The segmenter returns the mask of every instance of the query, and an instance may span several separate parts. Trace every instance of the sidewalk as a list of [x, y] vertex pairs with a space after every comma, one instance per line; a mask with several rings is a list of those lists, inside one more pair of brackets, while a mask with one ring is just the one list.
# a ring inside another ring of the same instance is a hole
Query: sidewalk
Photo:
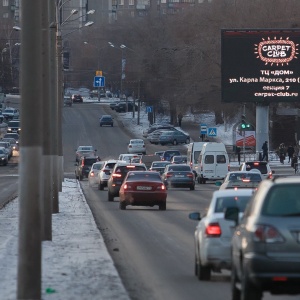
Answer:
[[[69, 300], [113, 299], [120, 300], [129, 300], [129, 297], [123, 285], [105, 245], [103, 238], [95, 224], [94, 219], [85, 199], [79, 184], [75, 179], [64, 179], [62, 191], [59, 195], [59, 204], [60, 212], [53, 215], [52, 224], [53, 234], [52, 241], [45, 241], [42, 245], [42, 299]], [[0, 288], [0, 300], [9, 300], [16, 299], [17, 291], [18, 229], [18, 197], [0, 210], [0, 269], [1, 273]]]

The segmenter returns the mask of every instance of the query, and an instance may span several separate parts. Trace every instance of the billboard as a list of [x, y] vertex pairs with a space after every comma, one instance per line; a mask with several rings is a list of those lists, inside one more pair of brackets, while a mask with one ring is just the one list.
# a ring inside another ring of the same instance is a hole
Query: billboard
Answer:
[[267, 104], [274, 102], [296, 102], [300, 100], [300, 59], [299, 54], [300, 34], [300, 30], [286, 29], [245, 30], [233, 29], [229, 30], [225, 29], [221, 31], [221, 54], [222, 102], [250, 102]]

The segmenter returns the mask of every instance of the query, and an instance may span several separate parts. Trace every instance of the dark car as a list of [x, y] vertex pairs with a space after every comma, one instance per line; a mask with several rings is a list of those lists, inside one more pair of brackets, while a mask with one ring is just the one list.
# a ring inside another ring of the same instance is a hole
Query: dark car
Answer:
[[118, 197], [120, 188], [124, 180], [124, 179], [129, 171], [145, 171], [147, 170], [145, 165], [141, 163], [133, 163], [119, 162], [115, 164], [114, 168], [111, 173], [111, 175], [107, 183], [108, 189], [108, 201], [113, 201], [114, 197]]
[[20, 121], [18, 120], [12, 120], [8, 122], [7, 134], [8, 133], [15, 133], [20, 134], [21, 132]]
[[168, 161], [154, 161], [153, 163], [152, 161], [151, 167], [149, 169], [150, 171], [154, 171], [158, 172], [162, 175], [164, 172], [166, 166], [170, 164], [170, 162]]
[[299, 220], [300, 214], [300, 180], [298, 175], [293, 177], [277, 178], [270, 180], [263, 180], [258, 189], [251, 199], [247, 206], [242, 219], [239, 218], [239, 209], [236, 207], [228, 207], [225, 213], [225, 219], [234, 221], [236, 225], [232, 241], [232, 262], [231, 283], [232, 299], [261, 300], [265, 291], [275, 294], [288, 294], [293, 295], [300, 294], [300, 224]]
[[115, 107], [120, 103], [118, 102], [111, 102], [110, 105], [109, 105], [112, 110], [115, 110]]
[[73, 94], [72, 97], [73, 103], [82, 103], [83, 101], [83, 99], [81, 95], [77, 94]]
[[100, 119], [100, 127], [105, 126], [109, 126], [113, 127], [113, 119], [111, 115], [103, 115]]
[[[126, 102], [122, 102], [118, 103], [115, 107], [115, 111], [118, 112], [126, 112]], [[133, 111], [134, 104], [131, 102], [129, 102], [127, 103], [128, 107], [128, 112]], [[135, 111], [139, 110], [138, 109], [138, 107], [136, 104], [135, 106]]]
[[0, 164], [6, 166], [8, 163], [8, 156], [4, 148], [2, 146], [0, 149]]
[[166, 210], [166, 201], [167, 195], [166, 188], [159, 174], [155, 172], [147, 171], [129, 171], [121, 187], [119, 192], [120, 200], [120, 209], [123, 210], [129, 205], [138, 206], [151, 206], [158, 205], [160, 210]]
[[161, 159], [163, 161], [171, 161], [172, 157], [175, 156], [180, 156], [181, 154], [179, 150], [167, 150], [163, 152]]
[[159, 138], [159, 143], [162, 145], [171, 144], [176, 145], [180, 143], [184, 143], [189, 144], [190, 142], [190, 136], [186, 134], [181, 131], [176, 130], [174, 131], [166, 131], [161, 134]]
[[185, 164], [170, 164], [165, 167], [165, 170], [162, 176], [163, 181], [167, 188], [168, 187], [186, 187], [191, 189], [189, 190], [194, 190], [195, 188], [195, 176], [193, 172], [192, 171], [190, 166]]
[[17, 133], [7, 133], [2, 137], [5, 138], [11, 138], [15, 139], [17, 143], [19, 143], [20, 135]]
[[84, 156], [80, 158], [79, 163], [76, 163], [75, 166], [76, 166], [75, 171], [75, 175], [76, 179], [83, 180], [83, 178], [88, 178], [89, 173], [92, 166], [92, 165], [100, 160], [99, 157], [86, 157]]

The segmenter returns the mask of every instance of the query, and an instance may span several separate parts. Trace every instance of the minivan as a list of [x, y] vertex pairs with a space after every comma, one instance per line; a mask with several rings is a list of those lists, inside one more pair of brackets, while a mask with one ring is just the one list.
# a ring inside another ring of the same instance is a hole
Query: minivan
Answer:
[[204, 144], [207, 142], [192, 142], [194, 143], [190, 143], [187, 147], [187, 164], [190, 165], [191, 168], [196, 176], [198, 176], [198, 159]]
[[217, 180], [224, 179], [226, 175], [230, 170], [229, 162], [229, 158], [224, 144], [215, 142], [208, 142], [204, 144], [198, 159], [198, 174], [197, 179], [200, 184], [204, 183], [208, 180]]

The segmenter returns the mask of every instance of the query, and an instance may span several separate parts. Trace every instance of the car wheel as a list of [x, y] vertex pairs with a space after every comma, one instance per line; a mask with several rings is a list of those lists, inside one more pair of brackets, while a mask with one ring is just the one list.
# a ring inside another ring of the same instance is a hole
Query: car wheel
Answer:
[[190, 143], [190, 139], [188, 138], [187, 138], [185, 143], [188, 144]]
[[176, 138], [173, 142], [173, 145], [177, 145], [177, 141]]
[[161, 204], [159, 204], [159, 210], [166, 210], [166, 202], [165, 202]]
[[261, 300], [263, 295], [261, 289], [260, 289], [252, 284], [249, 280], [246, 273], [242, 275], [241, 290], [241, 300]]
[[203, 266], [201, 263], [201, 260], [199, 256], [199, 261], [197, 266], [198, 270], [198, 278], [201, 282], [202, 280], [209, 281], [211, 278], [211, 268], [207, 266]]
[[100, 182], [99, 186], [99, 190], [104, 190], [104, 185]]
[[241, 293], [239, 289], [237, 287], [238, 280], [235, 268], [233, 267], [232, 266], [231, 277], [231, 286], [232, 296], [232, 300], [241, 300]]
[[109, 202], [114, 201], [114, 197], [108, 190], [108, 201], [111, 201]]
[[121, 201], [120, 200], [119, 207], [121, 210], [126, 210], [126, 203]]
[[191, 187], [190, 185], [190, 190], [195, 190], [195, 186], [193, 184]]

